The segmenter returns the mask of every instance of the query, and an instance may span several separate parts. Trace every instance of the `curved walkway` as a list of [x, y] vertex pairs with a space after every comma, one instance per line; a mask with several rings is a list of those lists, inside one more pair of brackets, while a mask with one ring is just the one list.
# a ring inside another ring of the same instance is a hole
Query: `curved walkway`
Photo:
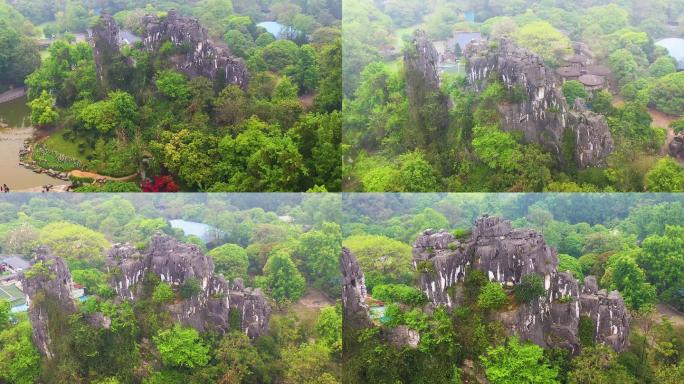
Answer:
[[68, 173], [69, 177], [84, 178], [90, 178], [96, 180], [102, 180], [122, 182], [126, 182], [134, 180], [138, 177], [139, 173], [137, 172], [133, 174], [123, 177], [117, 178], [109, 176], [101, 175], [96, 173], [79, 170], [73, 170]]

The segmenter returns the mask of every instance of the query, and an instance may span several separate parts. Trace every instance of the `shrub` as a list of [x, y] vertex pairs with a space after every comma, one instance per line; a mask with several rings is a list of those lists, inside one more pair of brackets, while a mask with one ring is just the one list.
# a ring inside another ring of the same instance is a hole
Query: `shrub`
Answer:
[[415, 306], [422, 305], [427, 299], [424, 293], [413, 287], [402, 284], [383, 284], [381, 285], [376, 285], [373, 289], [372, 293], [374, 298], [385, 302], [399, 302]]
[[489, 282], [481, 289], [478, 298], [477, 303], [480, 308], [487, 310], [495, 310], [500, 308], [506, 303], [508, 299], [506, 294], [503, 288], [500, 283], [496, 282]]
[[545, 291], [543, 279], [537, 273], [531, 273], [523, 276], [520, 283], [516, 286], [514, 290], [514, 294], [516, 299], [519, 303], [528, 303], [537, 298], [543, 295]]
[[196, 278], [189, 278], [181, 285], [180, 292], [182, 298], [188, 299], [198, 294], [201, 290], [199, 282]]

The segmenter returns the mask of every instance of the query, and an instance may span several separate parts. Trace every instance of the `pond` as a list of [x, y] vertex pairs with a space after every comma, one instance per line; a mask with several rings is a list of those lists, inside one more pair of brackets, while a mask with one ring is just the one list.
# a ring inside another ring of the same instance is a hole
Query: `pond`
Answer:
[[8, 185], [11, 191], [15, 191], [38, 187], [46, 184], [59, 185], [65, 184], [65, 182], [46, 175], [36, 173], [19, 165], [19, 152], [22, 148], [25, 139], [32, 137], [34, 130], [30, 123], [30, 108], [26, 105], [27, 99], [23, 97], [4, 103], [0, 104], [0, 121], [8, 125], [8, 128], [0, 128], [0, 180], [0, 185], [4, 183]]
[[188, 221], [179, 219], [169, 220], [170, 227], [181, 229], [186, 236], [194, 235], [202, 240], [205, 244], [209, 244], [217, 240], [220, 236], [218, 229], [204, 223]]

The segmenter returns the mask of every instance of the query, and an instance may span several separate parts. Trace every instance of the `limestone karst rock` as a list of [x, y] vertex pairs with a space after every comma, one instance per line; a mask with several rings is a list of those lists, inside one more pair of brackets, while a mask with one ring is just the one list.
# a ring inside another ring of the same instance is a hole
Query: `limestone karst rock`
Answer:
[[515, 44], [510, 38], [503, 37], [494, 41], [488, 42], [483, 41], [470, 44], [465, 51], [467, 62], [467, 74], [470, 85], [478, 92], [484, 89], [490, 76], [494, 74], [508, 89], [516, 89], [522, 92], [520, 99], [513, 102], [502, 103], [498, 106], [502, 129], [508, 131], [521, 131], [526, 142], [537, 143], [556, 155], [562, 161], [570, 161], [564, 158], [563, 144], [567, 145], [568, 138], [572, 139], [575, 163], [580, 168], [603, 165], [607, 156], [614, 150], [614, 143], [607, 124], [604, 117], [582, 108], [569, 108], [561, 91], [562, 82], [554, 70], [545, 65], [541, 57]]
[[680, 133], [675, 136], [668, 146], [669, 153], [672, 157], [680, 159], [684, 159], [684, 133]]
[[187, 326], [191, 326], [200, 331], [211, 330], [221, 332], [225, 332], [231, 329], [231, 312], [236, 312], [240, 327], [249, 337], [254, 338], [264, 333], [268, 328], [271, 311], [270, 307], [260, 290], [245, 287], [240, 279], [236, 279], [230, 286], [222, 276], [215, 275], [213, 260], [202, 252], [197, 246], [183, 243], [174, 238], [163, 235], [154, 235], [145, 251], [141, 251], [129, 244], [115, 245], [110, 251], [107, 258], [107, 268], [113, 275], [111, 284], [120, 299], [137, 300], [142, 293], [142, 282], [147, 274], [155, 274], [163, 281], [175, 287], [181, 286], [189, 279], [196, 279], [201, 289], [199, 293], [189, 298], [166, 306], [174, 319]]
[[370, 316], [369, 308], [366, 302], [367, 295], [364, 276], [355, 257], [354, 257], [349, 249], [343, 248], [340, 265], [342, 276], [342, 292], [343, 314], [343, 328], [357, 329], [370, 327], [372, 324]]
[[59, 335], [50, 335], [50, 322], [55, 320], [52, 316], [63, 317], [76, 312], [76, 306], [71, 294], [73, 287], [71, 275], [63, 259], [53, 254], [49, 248], [43, 246], [36, 250], [34, 267], [22, 273], [20, 277], [24, 293], [27, 295], [29, 305], [28, 314], [32, 327], [34, 344], [43, 356], [49, 360], [54, 358], [55, 352], [52, 347], [52, 338]]
[[93, 49], [93, 54], [96, 67], [96, 73], [99, 81], [106, 86], [110, 86], [112, 81], [112, 67], [115, 61], [122, 61], [127, 65], [131, 65], [131, 62], [122, 57], [119, 44], [119, 28], [113, 17], [107, 13], [102, 13], [99, 19], [92, 27], [90, 38]]
[[442, 153], [448, 150], [448, 143], [445, 139], [449, 128], [449, 98], [440, 90], [439, 66], [439, 57], [438, 53], [424, 31], [418, 30], [414, 32], [412, 43], [404, 53], [404, 66], [406, 78], [406, 92], [409, 105], [409, 118], [415, 134], [414, 140], [418, 146], [431, 152]]
[[241, 58], [231, 56], [227, 50], [219, 47], [210, 40], [206, 29], [201, 26], [198, 20], [180, 15], [176, 10], [170, 10], [165, 18], [161, 18], [155, 15], [147, 15], [143, 18], [144, 34], [142, 38], [146, 50], [157, 52], [165, 41], [169, 41], [182, 52], [172, 60], [176, 69], [191, 77], [203, 76], [208, 78], [215, 83], [220, 82], [225, 85], [234, 84], [244, 89], [248, 87], [249, 75], [244, 62]]
[[577, 353], [579, 349], [578, 328], [581, 314], [591, 318], [596, 329], [596, 341], [610, 346], [617, 351], [623, 351], [628, 343], [630, 316], [618, 291], [608, 293], [604, 290], [598, 291], [595, 278], [588, 276], [582, 286], [569, 272], [557, 271], [558, 261], [557, 252], [546, 244], [541, 234], [532, 230], [512, 228], [510, 222], [500, 218], [485, 216], [477, 220], [469, 238], [457, 239], [449, 232], [427, 230], [415, 240], [413, 251], [414, 265], [420, 272], [420, 287], [433, 305], [443, 305], [452, 309], [460, 305], [458, 296], [449, 288], [463, 282], [468, 271], [472, 268], [481, 270], [492, 281], [497, 281], [507, 287], [515, 287], [524, 275], [534, 272], [544, 278], [545, 295], [525, 304], [497, 313], [509, 333], [518, 335], [524, 340], [529, 340], [543, 347], [562, 347]]

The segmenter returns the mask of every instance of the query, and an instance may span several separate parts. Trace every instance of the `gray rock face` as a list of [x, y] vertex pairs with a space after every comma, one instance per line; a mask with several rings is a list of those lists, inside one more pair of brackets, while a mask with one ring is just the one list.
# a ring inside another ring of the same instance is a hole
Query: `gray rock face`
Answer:
[[416, 30], [413, 35], [412, 47], [414, 52], [407, 50], [404, 55], [404, 60], [405, 66], [408, 72], [414, 73], [418, 74], [421, 82], [417, 84], [411, 81], [407, 82], [408, 92], [410, 95], [415, 88], [423, 88], [429, 90], [438, 90], [440, 82], [438, 67], [439, 61], [439, 55], [433, 44], [429, 40], [425, 32], [421, 30]]
[[343, 329], [356, 329], [367, 328], [372, 326], [369, 309], [366, 300], [367, 294], [364, 275], [359, 266], [357, 261], [348, 248], [343, 248], [342, 255], [340, 261], [340, 267], [342, 275], [342, 291], [343, 313]]
[[163, 281], [175, 287], [180, 287], [189, 279], [197, 279], [201, 288], [200, 293], [190, 298], [167, 306], [174, 319], [187, 326], [191, 326], [200, 331], [213, 330], [226, 333], [230, 328], [230, 313], [235, 310], [239, 315], [241, 330], [253, 338], [262, 334], [267, 330], [270, 317], [271, 309], [259, 289], [245, 288], [241, 280], [236, 280], [231, 286], [220, 276], [214, 275], [214, 265], [212, 259], [201, 252], [198, 247], [182, 243], [170, 236], [156, 235], [150, 240], [148, 248], [143, 252], [130, 245], [116, 245], [110, 250], [107, 260], [107, 268], [113, 275], [111, 285], [121, 299], [137, 300], [141, 296], [142, 282], [148, 273], [156, 274]]
[[670, 143], [668, 147], [670, 156], [679, 159], [684, 159], [684, 133], [679, 133], [681, 134], [676, 135]]
[[575, 110], [569, 108], [561, 91], [562, 82], [553, 70], [545, 65], [541, 57], [517, 45], [510, 39], [504, 37], [494, 42], [477, 42], [469, 45], [465, 52], [468, 62], [467, 70], [469, 82], [476, 91], [480, 92], [485, 88], [489, 76], [493, 74], [509, 89], [515, 88], [522, 91], [522, 98], [518, 102], [502, 104], [499, 108], [502, 129], [509, 131], [522, 131], [526, 142], [537, 143], [558, 156], [563, 162], [561, 147], [566, 129], [570, 129], [576, 142], [574, 157], [578, 167], [583, 168], [604, 164], [605, 159], [614, 149], [614, 144], [604, 117], [583, 109]]
[[55, 255], [46, 247], [41, 247], [36, 250], [35, 259], [36, 264], [42, 264], [42, 267], [36, 267], [26, 272], [22, 273], [20, 277], [24, 293], [28, 296], [29, 306], [28, 314], [33, 330], [33, 342], [43, 356], [49, 360], [54, 358], [51, 336], [49, 330], [51, 312], [56, 308], [68, 315], [76, 312], [77, 308], [71, 295], [73, 284], [70, 273], [63, 259]]
[[558, 259], [556, 251], [546, 244], [541, 234], [533, 230], [513, 229], [508, 221], [495, 217], [485, 216], [477, 220], [469, 238], [458, 240], [449, 232], [428, 230], [416, 239], [413, 249], [414, 266], [420, 271], [420, 287], [434, 306], [443, 305], [450, 309], [460, 305], [455, 294], [447, 289], [463, 281], [470, 268], [480, 269], [490, 279], [511, 288], [518, 284], [525, 274], [536, 273], [544, 278], [545, 295], [514, 309], [497, 313], [497, 318], [503, 322], [509, 332], [544, 347], [562, 347], [575, 352], [579, 351], [578, 329], [580, 316], [585, 315], [592, 319], [596, 327], [596, 341], [610, 346], [617, 351], [623, 351], [627, 346], [630, 317], [619, 293], [597, 291], [596, 279], [588, 275], [582, 287], [569, 272], [557, 271]]
[[109, 78], [108, 68], [114, 58], [120, 56], [119, 35], [119, 29], [117, 23], [110, 14], [103, 13], [93, 27], [91, 33], [91, 38], [93, 49], [93, 53], [96, 66], [96, 71], [99, 81], [108, 84], [110, 79]]
[[249, 75], [242, 59], [232, 56], [225, 50], [216, 46], [208, 38], [207, 30], [201, 26], [197, 20], [179, 15], [175, 10], [170, 10], [166, 18], [160, 18], [154, 15], [146, 15], [143, 19], [144, 32], [143, 41], [145, 48], [149, 51], [157, 51], [165, 41], [169, 41], [183, 52], [178, 60], [174, 60], [175, 68], [191, 77], [204, 76], [215, 82], [223, 81], [225, 85], [234, 84], [246, 90], [249, 79]]

